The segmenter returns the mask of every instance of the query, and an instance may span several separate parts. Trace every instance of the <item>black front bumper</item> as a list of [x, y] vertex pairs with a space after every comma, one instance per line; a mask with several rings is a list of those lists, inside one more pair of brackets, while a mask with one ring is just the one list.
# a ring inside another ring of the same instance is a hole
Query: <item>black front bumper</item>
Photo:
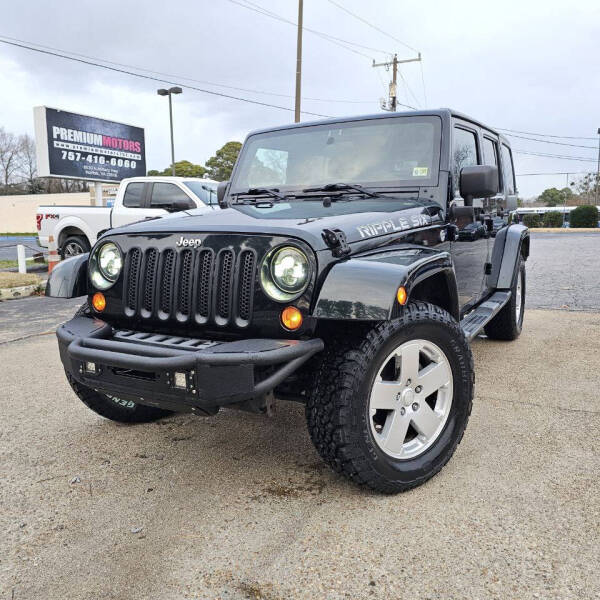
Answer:
[[77, 381], [100, 392], [114, 395], [141, 403], [173, 410], [200, 409], [226, 405], [261, 396], [273, 390], [311, 357], [324, 348], [322, 339], [301, 340], [253, 339], [225, 342], [130, 331], [117, 331], [101, 320], [82, 316], [62, 324], [57, 331], [61, 359], [67, 372]]

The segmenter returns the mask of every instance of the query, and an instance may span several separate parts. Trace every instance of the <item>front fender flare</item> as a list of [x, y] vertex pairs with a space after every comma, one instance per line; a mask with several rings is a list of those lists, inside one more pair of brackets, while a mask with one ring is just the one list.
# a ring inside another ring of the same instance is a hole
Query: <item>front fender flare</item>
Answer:
[[394, 311], [398, 306], [396, 297], [399, 286], [404, 286], [410, 300], [410, 292], [418, 283], [443, 271], [455, 285], [455, 280], [451, 257], [449, 253], [420, 248], [409, 248], [352, 258], [334, 265], [321, 288], [313, 313], [317, 319], [346, 320], [387, 320], [393, 317]]
[[87, 266], [89, 253], [84, 253], [61, 261], [55, 266], [49, 275], [45, 291], [45, 295], [50, 297], [69, 298], [73, 298], [87, 295]]

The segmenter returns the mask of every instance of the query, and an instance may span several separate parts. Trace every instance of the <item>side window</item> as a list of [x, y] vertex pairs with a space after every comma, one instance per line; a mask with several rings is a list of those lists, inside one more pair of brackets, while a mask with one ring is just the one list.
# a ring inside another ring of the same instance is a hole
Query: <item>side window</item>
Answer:
[[134, 182], [128, 184], [124, 194], [123, 201], [123, 206], [133, 208], [138, 208], [142, 206], [144, 190], [145, 183], [141, 182]]
[[169, 183], [154, 183], [153, 186], [150, 205], [152, 207], [163, 206], [180, 200], [187, 201], [190, 199], [188, 195], [176, 185]]
[[[486, 137], [483, 137], [483, 154], [484, 164], [499, 167], [498, 145], [496, 141]], [[499, 177], [499, 191], [501, 192], [503, 189], [502, 180]]]
[[502, 143], [502, 169], [505, 189], [507, 194], [511, 195], [516, 193], [516, 189], [511, 151], [509, 147]]
[[458, 127], [455, 127], [453, 133], [453, 178], [456, 191], [459, 187], [459, 176], [462, 168], [478, 164], [478, 157], [476, 136], [475, 132]]

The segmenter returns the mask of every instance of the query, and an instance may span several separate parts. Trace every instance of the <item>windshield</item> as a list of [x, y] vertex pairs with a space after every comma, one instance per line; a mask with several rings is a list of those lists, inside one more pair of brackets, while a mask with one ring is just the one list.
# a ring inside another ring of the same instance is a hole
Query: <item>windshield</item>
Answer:
[[217, 204], [216, 190], [218, 184], [211, 181], [183, 181], [184, 185], [190, 189], [196, 196], [206, 204], [209, 205]]
[[352, 183], [388, 188], [428, 186], [437, 184], [440, 150], [441, 119], [434, 116], [406, 116], [363, 120], [341, 123], [318, 125], [261, 133], [249, 137], [243, 148], [232, 182], [230, 193], [244, 192], [251, 188], [277, 188], [283, 191], [295, 190], [337, 182]]

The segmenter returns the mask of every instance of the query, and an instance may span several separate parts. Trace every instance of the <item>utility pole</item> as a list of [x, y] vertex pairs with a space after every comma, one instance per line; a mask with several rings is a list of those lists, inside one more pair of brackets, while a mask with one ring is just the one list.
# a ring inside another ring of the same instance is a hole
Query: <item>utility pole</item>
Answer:
[[302, 60], [302, 40], [303, 18], [303, 0], [299, 0], [298, 9], [297, 51], [296, 66], [295, 101], [295, 121], [296, 123], [300, 122], [301, 106], [301, 82]]
[[595, 195], [596, 197], [596, 203], [600, 205], [600, 128], [598, 128], [597, 132], [599, 136], [598, 147], [598, 160], [597, 164], [596, 185]]
[[391, 65], [392, 69], [392, 81], [389, 86], [389, 102], [382, 101], [382, 109], [385, 110], [395, 112], [397, 108], [397, 77], [398, 65], [400, 64], [412, 62], [421, 62], [421, 53], [419, 52], [417, 58], [398, 60], [396, 53], [391, 61], [383, 63], [377, 63], [373, 60], [372, 67], [379, 67], [384, 66], [388, 71]]

